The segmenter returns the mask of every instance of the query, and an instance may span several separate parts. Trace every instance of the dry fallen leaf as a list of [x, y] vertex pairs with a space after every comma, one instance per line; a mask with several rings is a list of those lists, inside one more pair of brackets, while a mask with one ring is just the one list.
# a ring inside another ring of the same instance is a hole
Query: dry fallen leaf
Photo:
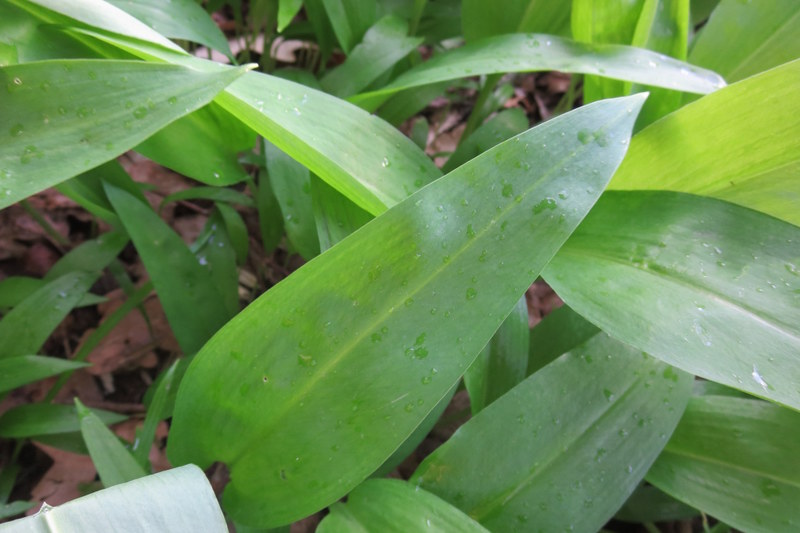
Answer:
[[[96, 476], [96, 470], [90, 457], [60, 450], [43, 444], [34, 442], [36, 446], [52, 458], [53, 464], [33, 489], [31, 493], [31, 501], [46, 502], [53, 506], [62, 504], [82, 496], [79, 486], [93, 481]], [[38, 510], [39, 506], [36, 506], [26, 513], [33, 514]]]

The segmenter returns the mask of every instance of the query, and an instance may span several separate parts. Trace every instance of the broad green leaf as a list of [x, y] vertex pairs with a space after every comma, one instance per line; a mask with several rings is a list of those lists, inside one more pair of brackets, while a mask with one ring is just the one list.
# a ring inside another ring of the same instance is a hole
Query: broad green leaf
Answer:
[[678, 499], [701, 510], [742, 531], [772, 533], [794, 533], [800, 523], [800, 464], [797, 460], [800, 449], [800, 414], [762, 401], [721, 397], [696, 397], [691, 400], [684, 416], [666, 447], [647, 475], [647, 480]]
[[462, 0], [461, 5], [461, 21], [464, 38], [469, 42], [484, 38], [502, 34], [526, 32], [545, 32], [563, 35], [569, 35], [570, 7], [570, 2], [565, 0], [557, 2], [545, 0], [506, 0], [501, 6], [484, 0]]
[[528, 313], [526, 300], [523, 295], [488, 344], [464, 375], [464, 383], [469, 394], [472, 413], [474, 416], [485, 407], [510, 390], [525, 378], [528, 363], [529, 341]]
[[193, 200], [198, 199], [211, 200], [218, 202], [234, 203], [248, 207], [253, 207], [254, 203], [251, 197], [244, 193], [233, 189], [221, 187], [204, 187], [200, 186], [183, 190], [167, 195], [160, 203], [159, 210], [165, 205], [169, 203], [185, 200]]
[[7, 313], [0, 322], [0, 359], [38, 353], [47, 339], [53, 331], [85, 295], [99, 275], [98, 273], [76, 271], [64, 275], [44, 285]]
[[173, 332], [185, 353], [191, 354], [197, 351], [213, 333], [232, 316], [210, 273], [189, 250], [178, 235], [145, 204], [127, 192], [109, 185], [104, 189], [132, 240], [151, 278]]
[[403, 19], [391, 15], [378, 20], [366, 33], [362, 41], [354, 47], [343, 64], [325, 75], [319, 82], [327, 92], [342, 98], [352, 95], [364, 89], [380, 76], [391, 69], [399, 61], [421, 44], [422, 38], [407, 37], [408, 25]]
[[348, 497], [347, 503], [338, 503], [332, 506], [330, 514], [325, 517], [317, 529], [318, 533], [348, 533], [356, 531], [379, 531], [389, 533], [403, 533], [415, 531], [425, 531], [445, 533], [463, 532], [488, 533], [486, 529], [456, 508], [434, 495], [411, 485], [404, 481], [393, 479], [377, 479], [367, 481], [355, 489]]
[[[25, 404], [5, 412], [0, 418], [0, 436], [7, 438], [22, 438], [40, 435], [50, 435], [75, 432], [80, 430], [80, 421], [73, 405], [39, 403], [33, 404]], [[112, 424], [123, 421], [128, 417], [111, 412], [98, 409], [90, 410], [105, 424]]]
[[368, 213], [350, 201], [322, 180], [312, 174], [311, 179], [311, 188], [312, 204], [319, 243], [320, 251], [325, 251], [374, 218]]
[[623, 503], [638, 484], [667, 441], [679, 420], [690, 395], [692, 377], [630, 347], [601, 334], [563, 356], [530, 377], [471, 419], [421, 464], [410, 481], [452, 503], [492, 531], [597, 531]]
[[611, 335], [695, 375], [800, 409], [800, 367], [797, 363], [800, 344], [800, 228], [727, 202], [680, 193], [635, 191], [606, 193], [543, 273], [549, 284], [570, 307]]
[[283, 215], [283, 222], [290, 245], [305, 259], [309, 260], [319, 254], [319, 241], [317, 235], [315, 219], [313, 211], [311, 193], [311, 178], [309, 172], [306, 168], [270, 142], [264, 141], [264, 151], [271, 188], [277, 200]]
[[762, 2], [743, 2], [736, 0], [723, 0], [716, 8], [693, 44], [689, 57], [691, 63], [715, 70], [732, 83], [800, 57], [800, 35], [797, 30], [800, 25], [800, 3], [793, 0], [773, 0], [766, 4]]
[[243, 69], [230, 69], [212, 74], [195, 71], [184, 67], [144, 63], [139, 61], [85, 60], [61, 60], [31, 63], [0, 68], [0, 84], [6, 87], [7, 93], [0, 102], [0, 113], [6, 125], [0, 135], [0, 209], [120, 155], [171, 122], [206, 103], [224, 87], [243, 73]]
[[352, 97], [349, 100], [366, 109], [373, 110], [395, 92], [423, 85], [470, 76], [485, 74], [555, 70], [566, 72], [601, 75], [606, 77], [688, 92], [704, 94], [712, 92], [725, 85], [724, 80], [713, 72], [643, 49], [619, 45], [589, 45], [550, 35], [538, 34], [510, 34], [485, 39], [438, 55], [401, 75], [384, 88]]
[[[192, 362], [179, 391], [169, 441], [169, 455], [174, 464], [226, 462], [232, 479], [224, 494], [225, 504], [235, 521], [270, 528], [310, 514], [341, 497], [373, 471], [396, 449], [456, 382], [542, 268], [590, 208], [624, 154], [629, 134], [643, 95], [589, 105], [552, 120], [490, 150], [391, 209], [297, 271], [255, 301], [214, 336]], [[591, 130], [600, 142], [584, 143], [583, 129]], [[555, 135], [561, 142], [542, 146]]]
[[531, 330], [530, 335], [527, 374], [533, 374], [566, 352], [571, 350], [600, 332], [598, 328], [565, 305], [553, 311]]
[[186, 40], [198, 43], [217, 50], [232, 59], [232, 55], [225, 36], [206, 11], [194, 0], [104, 0], [135, 17], [160, 34], [170, 38]]
[[343, 52], [349, 55], [354, 46], [361, 41], [367, 31], [377, 19], [377, 0], [322, 0], [331, 25]]
[[94, 531], [116, 531], [120, 532], [147, 531], [175, 532], [180, 531], [201, 531], [211, 533], [227, 533], [228, 528], [214, 493], [203, 472], [195, 466], [187, 465], [92, 493], [57, 507], [49, 507], [32, 516], [1, 525], [0, 530], [4, 533], [48, 533], [55, 531], [62, 533], [84, 533]]
[[762, 211], [800, 226], [800, 178], [800, 99], [796, 98], [795, 88], [800, 79], [800, 59], [730, 86], [688, 105], [638, 133], [632, 140], [630, 150], [609, 188], [617, 189], [668, 189], [713, 196]]
[[23, 385], [70, 370], [90, 366], [85, 363], [72, 361], [58, 358], [29, 355], [0, 359], [0, 393], [6, 392]]
[[121, 484], [147, 475], [144, 469], [140, 466], [114, 433], [109, 430], [101, 419], [82, 404], [79, 399], [75, 398], [75, 407], [80, 423], [80, 430], [90, 455], [102, 482], [105, 487]]
[[[38, 290], [47, 284], [47, 280], [22, 276], [11, 276], [0, 281], [0, 310], [11, 308], [17, 305]], [[89, 293], [87, 293], [75, 304], [75, 308], [93, 305], [106, 301], [106, 298]]]
[[465, 140], [459, 143], [458, 147], [443, 166], [443, 171], [448, 172], [454, 169], [501, 142], [529, 128], [528, 117], [522, 109], [515, 108], [501, 112], [479, 127]]
[[663, 522], [687, 519], [698, 515], [699, 511], [673, 498], [655, 487], [643, 483], [630, 496], [623, 507], [613, 517], [618, 520], [637, 523], [644, 522]]
[[280, 33], [290, 24], [303, 6], [303, 0], [279, 0], [277, 27], [277, 31]]
[[237, 183], [247, 179], [248, 175], [238, 163], [238, 154], [251, 149], [255, 143], [255, 133], [213, 102], [181, 118], [152, 135], [134, 148], [138, 152], [166, 167], [204, 183], [215, 186], [222, 186]]

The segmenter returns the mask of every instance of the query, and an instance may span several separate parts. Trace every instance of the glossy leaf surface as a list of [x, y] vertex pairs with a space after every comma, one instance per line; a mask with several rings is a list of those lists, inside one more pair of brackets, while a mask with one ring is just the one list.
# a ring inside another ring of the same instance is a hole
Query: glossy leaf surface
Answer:
[[677, 192], [608, 192], [544, 271], [545, 278], [568, 305], [609, 334], [693, 374], [800, 409], [800, 272], [800, 228], [748, 209], [717, 200]]
[[469, 532], [474, 533], [489, 533], [486, 529], [449, 503], [428, 492], [415, 487], [404, 481], [393, 479], [368, 480], [349, 494], [347, 503], [338, 503], [333, 506], [330, 513], [322, 522], [317, 530], [320, 533], [347, 533], [355, 531], [377, 531], [403, 533], [413, 531], [429, 531], [433, 533]]
[[[286, 523], [320, 509], [345, 494], [379, 466], [398, 447], [459, 378], [545, 264], [588, 211], [623, 156], [626, 140], [643, 99], [642, 95], [590, 105], [550, 121], [492, 149], [385, 213], [281, 282], [249, 306], [208, 342], [187, 371], [178, 395], [169, 444], [169, 456], [174, 463], [195, 462], [204, 466], [216, 460], [228, 463], [232, 478], [223, 499], [236, 521], [264, 527]], [[543, 141], [565, 134], [556, 146], [544, 148]], [[584, 129], [601, 142], [588, 142]], [[537, 246], [519, 247], [520, 238]], [[203, 430], [210, 423], [218, 430], [212, 433]]]
[[675, 497], [740, 530], [767, 533], [789, 533], [797, 531], [800, 515], [797, 503], [800, 499], [800, 464], [797, 460], [800, 449], [800, 414], [759, 400], [709, 396], [693, 398], [673, 436], [647, 476], [648, 481]]
[[800, 99], [796, 98], [795, 88], [800, 81], [800, 59], [725, 88], [688, 105], [638, 133], [632, 140], [629, 152], [609, 187], [616, 189], [668, 189], [714, 196], [767, 213], [800, 226], [800, 212], [797, 208], [800, 196]]
[[612, 516], [638, 484], [667, 441], [678, 422], [690, 395], [692, 377], [602, 334], [561, 357], [526, 380], [471, 419], [421, 464], [410, 481], [452, 503], [492, 531], [596, 531]]
[[394, 92], [422, 85], [482, 74], [555, 70], [567, 72], [602, 75], [607, 77], [688, 92], [704, 94], [712, 92], [725, 85], [724, 80], [715, 73], [643, 49], [618, 45], [588, 45], [546, 34], [510, 34], [485, 39], [441, 54], [404, 73], [384, 88], [352, 97], [351, 101], [367, 109], [374, 109]]
[[229, 69], [211, 74], [195, 71], [184, 67], [129, 61], [83, 60], [62, 60], [31, 63], [0, 68], [0, 84], [9, 91], [0, 102], [0, 114], [7, 125], [0, 135], [0, 209], [120, 155], [171, 122], [206, 103], [244, 71], [240, 69]]

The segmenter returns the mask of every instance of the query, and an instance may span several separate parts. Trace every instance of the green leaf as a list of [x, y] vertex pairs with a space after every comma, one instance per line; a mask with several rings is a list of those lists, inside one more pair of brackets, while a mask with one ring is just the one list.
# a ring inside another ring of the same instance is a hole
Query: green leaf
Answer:
[[0, 393], [6, 392], [29, 383], [70, 370], [90, 366], [85, 363], [50, 357], [28, 355], [24, 356], [0, 359]]
[[422, 38], [407, 37], [408, 25], [403, 19], [390, 15], [377, 21], [366, 33], [361, 43], [354, 47], [343, 64], [325, 75], [319, 82], [327, 92], [342, 98], [352, 95], [364, 89], [422, 43]]
[[155, 437], [158, 424], [168, 416], [168, 398], [177, 386], [179, 381], [176, 376], [180, 362], [176, 360], [163, 374], [160, 380], [155, 385], [155, 392], [149, 405], [143, 426], [137, 433], [135, 440], [131, 448], [131, 452], [139, 464], [146, 469], [149, 465], [149, 453]]
[[[169, 443], [172, 463], [224, 461], [232, 477], [223, 499], [235, 521], [270, 528], [307, 515], [337, 500], [372, 472], [396, 449], [456, 382], [542, 268], [590, 208], [624, 154], [629, 133], [643, 97], [638, 95], [587, 106], [552, 120], [498, 146], [442, 178], [368, 224], [273, 287], [219, 331], [191, 363], [178, 394]], [[583, 143], [578, 132], [589, 129], [606, 142]], [[543, 147], [555, 134], [562, 141]], [[520, 247], [522, 241], [537, 244]]]
[[172, 330], [185, 353], [190, 354], [196, 352], [215, 331], [230, 318], [231, 314], [210, 273], [189, 250], [178, 235], [145, 204], [127, 192], [107, 184], [106, 193], [129, 234], [153, 282]]
[[282, 212], [286, 234], [292, 246], [304, 259], [309, 260], [319, 254], [319, 244], [312, 204], [310, 176], [308, 170], [270, 142], [264, 141], [264, 149], [267, 169], [269, 173], [270, 185]]
[[[225, 231], [235, 252], [236, 264], [243, 265], [247, 259], [249, 248], [249, 237], [247, 228], [243, 219], [239, 212], [231, 206], [224, 203], [218, 203], [215, 207], [220, 216], [220, 220], [223, 222]], [[235, 276], [238, 286], [238, 271], [236, 271], [234, 266]]]
[[800, 59], [732, 85], [688, 105], [638, 133], [632, 140], [630, 151], [611, 183], [611, 189], [668, 189], [714, 196], [767, 213], [800, 226], [800, 211], [797, 206], [800, 196], [800, 102], [794, 89], [800, 74]]
[[444, 172], [449, 172], [494, 146], [500, 142], [520, 133], [529, 127], [528, 119], [523, 109], [515, 108], [500, 112], [475, 130], [467, 139], [460, 142], [456, 150], [442, 167]]
[[237, 253], [230, 237], [219, 206], [225, 204], [218, 204], [207, 221], [200, 235], [190, 248], [194, 254], [197, 262], [206, 273], [208, 281], [216, 287], [216, 294], [209, 292], [209, 297], [218, 296], [219, 300], [216, 304], [224, 307], [224, 313], [229, 318], [235, 315], [240, 309], [238, 291], [238, 272], [236, 264]]
[[[21, 276], [11, 276], [0, 281], [0, 310], [14, 307], [19, 304], [35, 292], [47, 284], [47, 280]], [[98, 304], [106, 301], [106, 298], [89, 293], [86, 293], [75, 305], [76, 308], [89, 306]]]
[[38, 353], [47, 339], [53, 331], [85, 295], [98, 276], [97, 273], [76, 271], [64, 275], [44, 285], [7, 313], [0, 322], [0, 359]]
[[800, 228], [744, 208], [712, 199], [675, 192], [607, 192], [542, 274], [565, 303], [609, 334], [693, 374], [800, 409], [800, 366], [796, 363], [800, 347], [800, 248]]
[[529, 341], [528, 313], [526, 300], [523, 296], [500, 327], [484, 350], [468, 369], [464, 376], [464, 383], [469, 394], [472, 413], [474, 416], [485, 407], [510, 390], [525, 378], [528, 363]]
[[800, 451], [800, 414], [762, 401], [722, 397], [696, 397], [691, 400], [684, 416], [666, 447], [647, 475], [647, 480], [662, 490], [740, 530], [767, 533], [795, 532], [800, 519], [797, 503], [800, 499], [800, 465], [796, 459]]
[[193, 187], [188, 189], [182, 190], [168, 195], [160, 202], [159, 211], [168, 203], [186, 200], [193, 200], [198, 199], [211, 200], [218, 202], [234, 203], [248, 207], [253, 207], [255, 202], [246, 194], [233, 189], [220, 187]]
[[124, 533], [138, 531], [201, 531], [211, 533], [227, 533], [228, 528], [214, 493], [203, 472], [195, 466], [187, 465], [92, 493], [57, 507], [48, 507], [35, 515], [14, 521], [0, 526], [3, 533], [45, 533], [55, 530], [61, 533], [85, 533], [91, 531], [115, 531]]
[[452, 503], [492, 531], [528, 531], [534, 528], [544, 531], [597, 531], [624, 502], [648, 470], [677, 424], [690, 396], [692, 377], [601, 334], [555, 361], [527, 379], [462, 426], [457, 433], [424, 460], [410, 481]]
[[222, 52], [231, 59], [233, 58], [226, 37], [206, 11], [194, 0], [104, 0], [135, 17], [160, 34], [170, 38], [186, 40], [199, 43]]
[[614, 519], [632, 523], [649, 522], [663, 522], [687, 519], [698, 515], [699, 511], [673, 498], [655, 487], [643, 483], [633, 492], [624, 505], [615, 515]]
[[0, 113], [6, 125], [0, 133], [0, 209], [120, 155], [171, 122], [206, 103], [219, 91], [243, 73], [244, 69], [228, 69], [212, 74], [177, 66], [153, 64], [135, 61], [88, 60], [60, 60], [24, 64], [0, 68], [0, 85], [7, 87], [7, 93], [0, 102]]
[[265, 253], [269, 254], [277, 247], [280, 242], [284, 232], [283, 223], [283, 217], [279, 205], [272, 189], [268, 174], [262, 169], [259, 174], [258, 186], [254, 195], [258, 212], [259, 226], [263, 246]]
[[249, 177], [239, 164], [237, 154], [251, 149], [255, 143], [255, 133], [213, 102], [180, 118], [148, 138], [134, 148], [138, 152], [166, 167], [204, 183], [215, 186], [222, 186], [241, 182]]
[[800, 57], [800, 41], [797, 30], [800, 20], [800, 3], [793, 0], [772, 0], [769, 4], [741, 2], [736, 0], [723, 0], [716, 8], [694, 42], [689, 57], [691, 63], [715, 70], [732, 83]]
[[350, 101], [366, 109], [373, 110], [395, 92], [423, 85], [470, 76], [485, 74], [553, 70], [576, 73], [593, 74], [670, 89], [703, 94], [712, 92], [725, 85], [724, 80], [713, 72], [642, 49], [619, 45], [588, 45], [550, 35], [538, 34], [510, 34], [485, 39], [438, 55], [401, 75], [385, 88], [351, 97]]
[[563, 354], [583, 343], [601, 331], [566, 305], [551, 312], [537, 325], [530, 331], [529, 354], [527, 373], [531, 375]]
[[303, 6], [303, 0], [279, 0], [277, 27], [277, 31], [280, 33], [290, 24]]
[[73, 271], [95, 272], [103, 269], [115, 259], [129, 241], [128, 237], [124, 232], [112, 231], [103, 234], [94, 239], [83, 242], [66, 254], [53, 265], [44, 277], [45, 280], [52, 280]]
[[374, 218], [368, 213], [350, 201], [322, 180], [312, 174], [311, 182], [312, 207], [313, 207], [320, 250], [325, 251]]
[[506, 0], [501, 7], [485, 0], [463, 0], [461, 4], [462, 18], [461, 22], [464, 37], [469, 43], [482, 38], [503, 34], [525, 32], [545, 32], [563, 35], [569, 35], [569, 28], [571, 1], [554, 2], [546, 0]]
[[349, 55], [354, 46], [361, 41], [367, 31], [377, 19], [377, 0], [322, 0], [331, 25], [343, 52]]
[[144, 469], [140, 466], [114, 433], [109, 430], [101, 419], [82, 404], [79, 399], [74, 398], [75, 407], [80, 423], [80, 429], [93, 463], [96, 468], [102, 482], [105, 487], [121, 484], [147, 475]]
[[[12, 517], [23, 513], [36, 505], [36, 502], [20, 501], [15, 501], [10, 503], [3, 503], [0, 507], [0, 520]], [[0, 525], [0, 530], [4, 529], [2, 525]]]
[[316, 530], [320, 533], [348, 533], [356, 531], [376, 531], [401, 533], [415, 531], [489, 533], [486, 529], [456, 508], [432, 494], [414, 487], [404, 481], [393, 479], [377, 479], [367, 481], [355, 489], [348, 497], [347, 503], [338, 503], [332, 506], [330, 514], [325, 517]]
[[[80, 421], [73, 405], [36, 403], [34, 404], [25, 404], [5, 412], [0, 418], [0, 436], [7, 438], [22, 438], [40, 435], [50, 435], [75, 432], [80, 430]], [[124, 421], [127, 417], [111, 412], [98, 409], [91, 410], [105, 424], [112, 424]]]

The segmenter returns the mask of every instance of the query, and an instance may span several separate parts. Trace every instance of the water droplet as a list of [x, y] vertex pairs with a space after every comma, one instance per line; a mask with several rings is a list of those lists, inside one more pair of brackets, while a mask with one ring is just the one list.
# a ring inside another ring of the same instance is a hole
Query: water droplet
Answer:
[[214, 172], [213, 175], [214, 178], [216, 179], [220, 179], [220, 173], [218, 172]]
[[13, 84], [17, 86], [21, 86], [23, 82], [22, 81], [19, 77], [15, 77], [14, 79], [13, 77]]
[[133, 112], [133, 116], [137, 119], [142, 119], [147, 115], [148, 111], [146, 107], [142, 106], [136, 108]]
[[76, 113], [79, 118], [85, 118], [91, 114], [91, 110], [84, 106], [81, 106], [77, 111]]
[[510, 198], [513, 194], [513, 186], [510, 184], [505, 184], [502, 189], [501, 193], [503, 197]]
[[303, 354], [298, 354], [298, 364], [304, 367], [313, 367], [317, 364], [315, 359], [309, 355]]
[[204, 266], [208, 264], [207, 258], [204, 256], [198, 256], [198, 258], [197, 259], [199, 264]]
[[587, 130], [580, 130], [577, 135], [577, 137], [580, 143], [585, 145], [592, 141], [593, 137], [593, 134]]
[[615, 395], [613, 392], [606, 388], [603, 389], [603, 394], [605, 397], [607, 401], [611, 402], [615, 399]]
[[390, 163], [388, 157], [383, 157], [382, 161], [381, 162], [381, 166], [384, 168], [386, 168], [390, 166]]
[[175, 96], [173, 96], [168, 98], [168, 103], [171, 105], [173, 105], [177, 103], [177, 97]]
[[546, 210], [552, 210], [557, 207], [557, 203], [555, 199], [550, 197], [549, 196], [535, 205], [532, 210], [534, 214], [538, 214]]
[[768, 389], [768, 385], [759, 372], [756, 366], [757, 365], [753, 365], [753, 370], [751, 374], [752, 378], [758, 384], [766, 391]]
[[473, 288], [471, 287], [466, 289], [466, 298], [467, 300], [471, 300], [475, 298], [477, 295], [477, 291]]
[[23, 134], [24, 128], [22, 124], [17, 124], [13, 126], [12, 126], [9, 131], [11, 136], [13, 137], [17, 137]]

